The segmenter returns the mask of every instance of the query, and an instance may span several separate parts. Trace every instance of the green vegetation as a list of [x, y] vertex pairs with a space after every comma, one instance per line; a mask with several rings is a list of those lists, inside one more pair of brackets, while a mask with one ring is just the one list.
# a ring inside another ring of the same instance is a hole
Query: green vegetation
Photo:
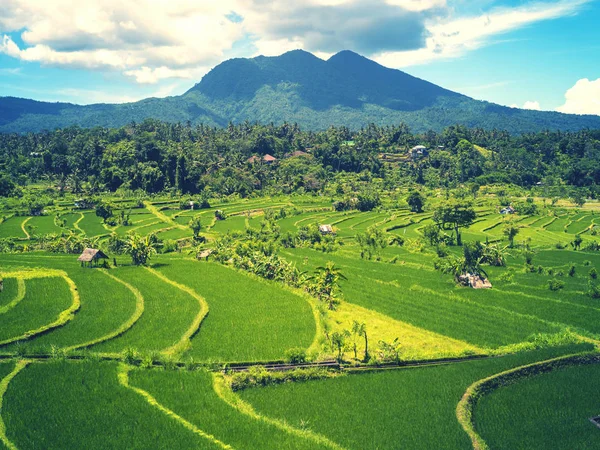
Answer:
[[94, 347], [94, 351], [105, 352], [120, 352], [130, 348], [142, 352], [157, 352], [176, 345], [182, 336], [193, 322], [200, 308], [196, 299], [184, 292], [173, 287], [156, 277], [152, 273], [141, 268], [131, 267], [121, 267], [109, 273], [131, 285], [140, 292], [144, 300], [144, 311], [142, 315], [133, 327], [121, 336], [109, 341], [101, 343]]
[[299, 346], [305, 348], [309, 347], [315, 335], [315, 325], [310, 306], [303, 298], [275, 285], [260, 281], [231, 269], [212, 263], [203, 263], [173, 259], [156, 269], [161, 273], [175, 281], [191, 288], [205, 299], [209, 306], [209, 313], [202, 325], [199, 332], [193, 339], [189, 356], [199, 360], [253, 361], [282, 359], [287, 349]]
[[[477, 432], [491, 444], [523, 442], [524, 448], [546, 447], [551, 438], [523, 427], [512, 432], [508, 411], [525, 396], [511, 391], [546, 378], [510, 379], [519, 383], [481, 397], [478, 389], [525, 364], [575, 352], [591, 351], [595, 363], [600, 342], [600, 209], [595, 174], [600, 139], [596, 131], [518, 136], [452, 126], [440, 133], [413, 134], [404, 125], [363, 127], [359, 132], [337, 127], [311, 134], [293, 125], [234, 124], [224, 129], [147, 121], [114, 130], [67, 129], [38, 135], [0, 137], [0, 163], [7, 173], [0, 178], [0, 335], [0, 391], [5, 391], [0, 437], [8, 448], [65, 448], [84, 442], [92, 448], [396, 448], [468, 448]], [[540, 400], [525, 412], [548, 417], [555, 433], [561, 433], [561, 407], [543, 408]], [[100, 249], [107, 257], [88, 265], [77, 260], [86, 248]], [[548, 379], [549, 392], [577, 382], [573, 375]], [[430, 150], [425, 155], [410, 150], [418, 143]], [[583, 410], [590, 404], [575, 398]], [[564, 416], [575, 417], [574, 405]]]
[[[600, 123], [595, 115], [580, 116], [513, 108], [476, 100], [440, 87], [400, 71], [386, 68], [350, 51], [343, 51], [324, 61], [307, 52], [295, 50], [278, 57], [228, 60], [217, 66], [184, 95], [165, 98], [151, 98], [128, 104], [101, 104], [82, 106], [63, 103], [47, 103], [5, 96], [0, 102], [0, 131], [20, 133], [78, 125], [83, 127], [122, 126], [149, 118], [166, 120], [175, 124], [188, 123], [225, 127], [233, 121], [240, 123], [274, 123], [299, 124], [312, 130], [323, 130], [333, 123], [357, 129], [367, 124], [394, 125], [402, 122], [420, 131], [431, 129], [438, 131], [450, 123], [459, 123], [490, 130], [507, 130], [513, 134], [550, 129], [576, 130], [600, 127]], [[355, 136], [340, 136], [340, 145], [350, 149], [361, 146]], [[131, 149], [123, 146], [113, 157], [126, 160]], [[185, 171], [180, 169], [172, 181], [175, 186], [182, 185]], [[483, 141], [474, 151], [484, 156], [489, 153]], [[170, 164], [181, 167], [175, 158]], [[142, 172], [151, 179], [153, 172]], [[12, 189], [7, 182], [5, 189]]]
[[25, 284], [26, 288], [25, 296], [21, 302], [2, 316], [2, 327], [0, 327], [0, 343], [6, 342], [40, 328], [55, 321], [60, 314], [71, 306], [73, 299], [68, 285], [63, 279], [55, 277], [47, 278], [34, 278], [26, 280]]
[[206, 372], [173, 372], [157, 370], [150, 371], [135, 371], [131, 373], [132, 384], [152, 394], [159, 402], [212, 435], [235, 448], [259, 449], [270, 448], [316, 448], [311, 442], [285, 432], [272, 425], [254, 419], [241, 414], [222, 400], [213, 390], [213, 376]]
[[596, 365], [568, 367], [521, 380], [486, 394], [480, 400], [475, 412], [477, 429], [491, 448], [502, 449], [531, 449], [564, 448], [593, 449], [598, 447], [598, 428], [588, 420], [598, 415], [595, 401], [597, 390], [594, 381], [600, 373], [600, 366]]
[[501, 358], [432, 367], [395, 370], [352, 375], [328, 380], [286, 384], [241, 391], [240, 396], [262, 414], [285, 421], [296, 428], [304, 423], [311, 430], [321, 434], [347, 448], [362, 449], [389, 448], [389, 442], [400, 448], [445, 448], [450, 449], [469, 448], [469, 440], [456, 420], [455, 414], [456, 404], [469, 384], [476, 380], [514, 366], [573, 352], [582, 348], [568, 347], [524, 353]]
[[154, 448], [200, 448], [215, 449], [219, 447], [187, 430], [179, 424], [148, 405], [143, 399], [118, 383], [116, 363], [81, 362], [77, 363], [58, 361], [46, 364], [31, 364], [11, 381], [3, 405], [3, 417], [6, 424], [8, 438], [19, 448], [81, 448], [83, 443], [86, 448], [110, 448], [123, 447], [135, 449]]

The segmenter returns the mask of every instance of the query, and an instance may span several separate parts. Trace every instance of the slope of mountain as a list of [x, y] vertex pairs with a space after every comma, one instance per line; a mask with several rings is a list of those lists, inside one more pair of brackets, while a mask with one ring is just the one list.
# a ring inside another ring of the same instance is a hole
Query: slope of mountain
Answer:
[[372, 122], [382, 125], [404, 122], [414, 131], [439, 130], [452, 124], [461, 124], [471, 127], [495, 128], [517, 133], [538, 131], [544, 129], [576, 130], [586, 128], [600, 128], [600, 116], [584, 116], [516, 109], [476, 100], [448, 90], [400, 71], [383, 67], [375, 62], [349, 51], [343, 51], [324, 61], [307, 52], [295, 50], [276, 57], [241, 58], [225, 61], [209, 72], [202, 80], [183, 95], [161, 99], [152, 98], [133, 103], [115, 105], [99, 104], [84, 106], [62, 103], [47, 103], [9, 97], [0, 98], [0, 132], [23, 132], [77, 125], [85, 127], [102, 126], [114, 127], [153, 118], [167, 121], [201, 123], [216, 126], [225, 126], [228, 122], [255, 121], [266, 123], [297, 122], [300, 126], [311, 129], [322, 129], [332, 125], [343, 125], [356, 129]]

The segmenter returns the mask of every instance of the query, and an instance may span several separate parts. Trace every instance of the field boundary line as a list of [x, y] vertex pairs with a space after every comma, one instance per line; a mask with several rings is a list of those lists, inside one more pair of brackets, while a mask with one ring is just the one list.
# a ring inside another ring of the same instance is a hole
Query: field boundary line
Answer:
[[79, 223], [85, 218], [84, 213], [80, 212], [80, 217], [73, 223], [73, 227], [74, 229], [79, 231], [81, 234], [85, 234], [85, 232], [79, 227]]
[[144, 204], [147, 210], [154, 214], [157, 218], [166, 223], [171, 224], [177, 228], [182, 229], [188, 229], [185, 226], [178, 223], [168, 216], [163, 213], [151, 203], [147, 201], [144, 201]]
[[144, 300], [143, 296], [137, 288], [111, 274], [107, 271], [100, 268], [100, 272], [123, 285], [132, 292], [136, 300], [136, 307], [132, 316], [118, 328], [112, 332], [108, 334], [87, 342], [68, 347], [64, 351], [71, 351], [73, 350], [87, 348], [100, 343], [119, 337], [131, 328], [141, 317], [144, 311]]
[[21, 360], [17, 362], [13, 371], [0, 381], [0, 441], [10, 450], [18, 450], [15, 444], [11, 442], [8, 438], [6, 434], [6, 426], [2, 418], [2, 409], [4, 396], [8, 388], [9, 383], [11, 382], [14, 377], [31, 362], [26, 360]]
[[480, 398], [490, 392], [507, 385], [516, 383], [522, 379], [549, 372], [573, 365], [579, 365], [600, 363], [600, 354], [587, 352], [562, 356], [517, 367], [480, 379], [469, 386], [463, 395], [456, 408], [456, 416], [459, 423], [470, 439], [474, 450], [489, 450], [489, 446], [475, 428], [474, 412]]
[[140, 388], [134, 386], [129, 383], [129, 372], [134, 368], [121, 363], [118, 368], [117, 374], [119, 383], [124, 387], [133, 391], [144, 398], [147, 402], [147, 403], [156, 408], [164, 414], [178, 422], [187, 429], [199, 436], [208, 440], [224, 449], [233, 450], [233, 447], [219, 440], [215, 436], [204, 431], [160, 403], [148, 392]]
[[31, 237], [27, 230], [26, 230], [25, 226], [30, 219], [31, 221], [31, 217], [27, 217], [21, 224], [21, 228], [27, 239], [29, 240]]
[[346, 450], [345, 448], [321, 434], [308, 430], [301, 430], [292, 426], [284, 421], [268, 417], [260, 414], [256, 412], [252, 405], [246, 402], [228, 387], [227, 383], [224, 377], [220, 374], [212, 373], [213, 383], [213, 389], [219, 398], [227, 404], [242, 414], [274, 426], [288, 433], [301, 438], [310, 440], [320, 445], [336, 450]]
[[170, 279], [163, 274], [149, 267], [143, 267], [145, 269], [164, 282], [171, 285], [193, 297], [193, 298], [197, 300], [200, 306], [200, 310], [197, 315], [196, 315], [192, 324], [176, 344], [161, 351], [161, 353], [168, 355], [175, 355], [183, 352], [191, 347], [191, 339], [199, 330], [202, 322], [209, 313], [209, 306], [205, 299], [191, 288]]
[[61, 277], [68, 283], [73, 301], [70, 307], [60, 313], [57, 319], [53, 322], [42, 326], [34, 330], [30, 330], [19, 336], [0, 341], [0, 347], [11, 343], [30, 339], [38, 335], [42, 334], [59, 327], [63, 326], [71, 320], [73, 319], [74, 315], [79, 309], [81, 305], [80, 298], [76, 285], [73, 280], [68, 277], [65, 272]]
[[4, 314], [13, 308], [23, 300], [25, 296], [26, 292], [26, 288], [25, 283], [23, 278], [17, 278], [17, 294], [15, 298], [11, 302], [4, 306], [0, 308], [0, 314]]

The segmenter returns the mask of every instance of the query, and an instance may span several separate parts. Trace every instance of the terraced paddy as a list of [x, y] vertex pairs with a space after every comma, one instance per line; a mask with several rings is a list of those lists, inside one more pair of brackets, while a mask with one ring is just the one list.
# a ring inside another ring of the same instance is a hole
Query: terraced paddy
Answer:
[[[519, 227], [517, 246], [530, 241], [536, 273], [525, 272], [523, 252], [511, 251], [507, 267], [487, 267], [494, 289], [478, 291], [457, 286], [451, 277], [434, 270], [435, 248], [422, 244], [423, 227], [432, 223], [431, 210], [418, 214], [392, 207], [378, 212], [334, 211], [324, 199], [273, 198], [223, 202], [201, 211], [179, 210], [177, 201], [147, 203], [147, 207], [131, 210], [132, 226], [105, 227], [93, 211], [60, 213], [67, 223], [64, 232], [97, 237], [103, 249], [112, 230], [122, 237], [132, 231], [145, 235], [155, 232], [161, 240], [190, 238], [189, 220], [199, 215], [210, 248], [215, 238], [250, 227], [260, 231], [265, 208], [289, 207], [290, 214], [277, 221], [281, 232], [295, 232], [303, 225], [331, 223], [341, 243], [332, 254], [307, 248], [277, 248], [277, 253], [305, 273], [307, 284], [317, 269], [332, 261], [345, 277], [340, 283], [340, 305], [333, 311], [300, 288], [293, 288], [214, 261], [196, 261], [191, 247], [152, 257], [148, 267], [132, 266], [128, 256], [109, 253], [109, 269], [82, 268], [75, 255], [17, 251], [0, 254], [0, 274], [4, 286], [0, 300], [0, 448], [290, 448], [368, 449], [373, 448], [471, 448], [473, 444], [457, 419], [457, 405], [472, 383], [524, 364], [593, 349], [600, 339], [600, 304], [587, 295], [590, 269], [600, 267], [598, 253], [554, 248], [557, 242], [568, 243], [580, 232], [586, 243], [598, 238], [587, 231], [597, 216], [589, 211], [566, 212], [545, 228], [553, 218], [547, 215], [507, 218], [483, 204], [475, 223], [463, 231], [463, 239], [508, 243], [502, 232], [504, 222], [512, 218]], [[548, 448], [554, 443], [574, 442], [577, 448], [597, 448], [592, 425], [594, 385], [583, 381], [596, 376], [596, 364], [584, 369], [566, 369], [523, 380], [484, 396], [475, 408], [475, 428], [492, 448]], [[346, 336], [342, 354], [345, 370], [335, 378], [269, 385], [269, 376], [260, 371], [254, 387], [231, 391], [232, 374], [220, 369], [235, 363], [263, 363], [285, 360], [292, 349], [317, 361], [330, 360], [338, 354], [331, 344], [333, 335]], [[352, 371], [366, 350], [364, 337], [351, 332], [356, 321], [366, 326], [369, 355], [382, 358], [384, 343], [397, 343], [398, 356], [406, 365], [434, 360], [423, 367], [374, 366]], [[355, 235], [373, 226], [406, 238], [405, 246], [389, 245], [371, 260], [362, 260]], [[54, 230], [54, 210], [42, 217], [12, 217], [0, 225], [0, 234], [14, 232], [19, 245], [34, 245], [40, 236], [25, 237], [21, 225], [31, 223], [33, 230]], [[548, 282], [556, 278], [565, 283], [560, 292], [548, 290]], [[223, 209], [229, 217], [223, 221], [214, 220], [214, 209]], [[511, 413], [517, 407], [528, 420], [518, 421]], [[581, 392], [562, 389], [565, 385], [581, 386]], [[560, 424], [578, 421], [572, 432]], [[461, 255], [461, 248], [447, 247], [452, 254]], [[548, 422], [553, 428], [551, 433], [541, 433]], [[546, 392], [565, 392], [549, 399]], [[567, 275], [573, 263], [575, 276]]]

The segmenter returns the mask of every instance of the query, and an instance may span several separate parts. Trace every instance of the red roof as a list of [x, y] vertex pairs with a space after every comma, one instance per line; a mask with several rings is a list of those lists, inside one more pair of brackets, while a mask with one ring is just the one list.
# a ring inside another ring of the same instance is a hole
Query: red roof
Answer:
[[277, 160], [277, 158], [276, 158], [271, 155], [268, 154], [264, 156], [263, 159], [266, 162], [272, 162]]

